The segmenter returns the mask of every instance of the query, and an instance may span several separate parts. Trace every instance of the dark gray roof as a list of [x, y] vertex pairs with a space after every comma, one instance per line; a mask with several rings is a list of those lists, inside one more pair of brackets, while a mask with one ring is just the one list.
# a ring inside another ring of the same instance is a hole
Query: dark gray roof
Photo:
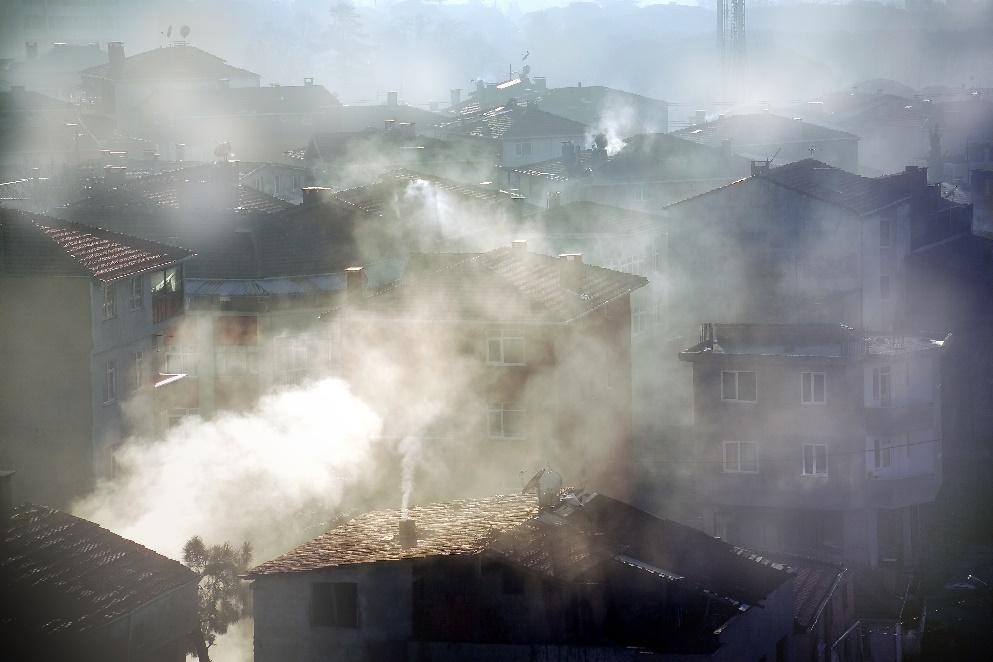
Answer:
[[457, 119], [448, 121], [440, 125], [440, 129], [447, 132], [496, 140], [515, 138], [548, 137], [568, 137], [583, 136], [586, 129], [585, 125], [530, 106], [513, 105], [499, 106], [478, 112], [461, 114]]
[[140, 607], [179, 587], [197, 582], [198, 576], [181, 564], [100, 527], [94, 523], [48, 507], [23, 504], [14, 508], [6, 529], [0, 532], [0, 625], [0, 636], [6, 643], [87, 631], [104, 626], [131, 613]]
[[[223, 59], [191, 45], [179, 44], [158, 48], [124, 58], [123, 71], [119, 78], [125, 80], [131, 79], [142, 80], [156, 79], [161, 80], [217, 80], [235, 78], [250, 78], [259, 79], [259, 74], [227, 64]], [[82, 73], [86, 77], [112, 78], [109, 63], [85, 69]]]

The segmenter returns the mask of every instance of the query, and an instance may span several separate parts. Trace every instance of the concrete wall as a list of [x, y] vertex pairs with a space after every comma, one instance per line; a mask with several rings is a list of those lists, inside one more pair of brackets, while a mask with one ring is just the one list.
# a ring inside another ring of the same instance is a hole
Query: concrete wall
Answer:
[[[297, 573], [259, 577], [254, 584], [255, 662], [282, 662], [286, 660], [321, 661], [332, 659], [343, 662], [405, 659], [395, 652], [405, 648], [412, 631], [412, 575], [409, 561], [361, 566], [351, 566], [317, 572]], [[358, 582], [358, 629], [310, 625], [311, 585], [318, 582]]]
[[91, 427], [93, 420], [91, 366], [91, 285], [87, 278], [19, 278], [5, 277], [0, 279], [0, 361], [4, 368], [4, 379], [0, 381], [0, 466], [18, 471], [14, 499], [65, 508], [72, 499], [89, 491], [93, 483], [93, 453]]

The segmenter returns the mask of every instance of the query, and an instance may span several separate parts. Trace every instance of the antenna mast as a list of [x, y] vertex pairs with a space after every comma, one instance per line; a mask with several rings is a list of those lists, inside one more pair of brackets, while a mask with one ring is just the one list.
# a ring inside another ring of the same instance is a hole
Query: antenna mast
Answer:
[[718, 0], [717, 9], [717, 43], [720, 56], [723, 94], [728, 101], [736, 102], [742, 94], [746, 73], [746, 63], [747, 57], [745, 23], [745, 0]]

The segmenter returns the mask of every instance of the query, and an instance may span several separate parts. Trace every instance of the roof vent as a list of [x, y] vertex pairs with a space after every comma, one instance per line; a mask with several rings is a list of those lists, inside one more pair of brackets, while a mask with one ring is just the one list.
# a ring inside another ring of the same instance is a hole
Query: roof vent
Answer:
[[527, 240], [523, 239], [512, 240], [511, 247], [513, 252], [518, 253], [526, 253], [528, 244]]

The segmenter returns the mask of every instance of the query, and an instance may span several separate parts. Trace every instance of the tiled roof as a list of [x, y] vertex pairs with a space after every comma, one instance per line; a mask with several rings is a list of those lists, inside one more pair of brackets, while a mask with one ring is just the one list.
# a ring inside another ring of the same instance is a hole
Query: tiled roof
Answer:
[[76, 223], [66, 223], [51, 217], [2, 208], [0, 212], [0, 238], [3, 244], [0, 272], [10, 275], [68, 275], [89, 276], [105, 282], [112, 282], [138, 274], [164, 267], [192, 256], [192, 251]]
[[442, 131], [496, 140], [511, 138], [550, 137], [568, 137], [583, 136], [586, 129], [585, 125], [544, 111], [537, 108], [514, 105], [508, 105], [460, 115], [457, 119], [448, 121], [440, 125]]
[[[259, 78], [258, 74], [227, 64], [223, 59], [191, 45], [175, 45], [158, 48], [124, 58], [123, 79], [143, 80], [148, 79], [177, 80], [193, 79], [218, 81], [222, 79], [241, 78]], [[110, 64], [106, 63], [82, 71], [83, 76], [110, 78]]]
[[121, 537], [91, 522], [47, 507], [24, 504], [14, 508], [7, 530], [0, 534], [0, 595], [0, 635], [6, 641], [86, 631], [103, 626], [129, 614], [143, 605], [176, 588], [196, 582], [198, 576], [178, 562], [162, 556], [130, 540]]
[[717, 597], [732, 615], [739, 607], [761, 604], [769, 594], [790, 577], [782, 568], [739, 555], [734, 547], [695, 529], [651, 515], [602, 494], [571, 494], [556, 507], [539, 513], [534, 495], [504, 496], [432, 504], [410, 509], [408, 516], [417, 524], [417, 545], [406, 549], [398, 541], [400, 512], [378, 511], [356, 517], [288, 553], [250, 570], [249, 577], [294, 572], [311, 571], [347, 565], [486, 552], [535, 573], [571, 580], [607, 562], [624, 564], [665, 581], [678, 581], [691, 590]]
[[723, 140], [731, 140], [735, 150], [747, 151], [748, 147], [754, 145], [787, 144], [795, 142], [824, 141], [836, 140], [857, 141], [859, 137], [853, 134], [795, 119], [778, 116], [770, 113], [750, 114], [725, 116], [714, 120], [675, 131], [674, 135], [693, 141], [718, 147]]
[[804, 557], [774, 553], [759, 552], [738, 548], [738, 553], [760, 563], [788, 569], [794, 576], [793, 590], [794, 594], [794, 620], [803, 631], [810, 632], [815, 626], [824, 608], [833, 595], [844, 575], [848, 572], [846, 568], [839, 565]]
[[398, 539], [400, 512], [395, 510], [370, 512], [352, 519], [285, 554], [253, 568], [248, 575], [252, 577], [271, 574], [316, 570], [338, 566], [434, 556], [477, 553], [483, 550], [500, 534], [536, 516], [537, 504], [534, 496], [506, 495], [479, 499], [463, 500], [419, 506], [409, 509], [408, 516], [417, 522], [418, 539], [416, 547], [403, 548]]
[[455, 261], [443, 259], [440, 266], [428, 256], [423, 256], [416, 268], [413, 263], [404, 279], [366, 299], [352, 313], [371, 312], [375, 314], [406, 319], [427, 317], [434, 320], [466, 320], [516, 322], [540, 320], [550, 323], [568, 323], [647, 284], [647, 278], [585, 264], [578, 266], [578, 288], [573, 290], [563, 286], [560, 276], [561, 259], [507, 247], [481, 254], [471, 254]]
[[749, 184], [756, 179], [761, 179], [863, 215], [915, 197], [927, 191], [919, 172], [909, 171], [873, 178], [859, 176], [812, 159], [804, 159], [775, 168], [670, 205], [669, 208], [675, 208], [682, 204]]

